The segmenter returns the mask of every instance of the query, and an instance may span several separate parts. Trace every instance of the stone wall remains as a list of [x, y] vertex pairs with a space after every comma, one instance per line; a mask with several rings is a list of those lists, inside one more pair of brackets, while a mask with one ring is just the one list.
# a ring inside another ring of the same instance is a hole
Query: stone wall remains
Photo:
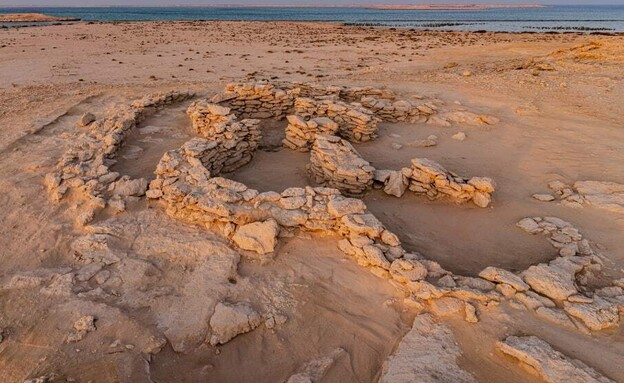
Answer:
[[307, 121], [300, 117], [295, 115], [289, 115], [287, 118], [289, 123], [285, 132], [285, 138], [283, 141], [284, 146], [296, 151], [305, 152], [309, 151], [314, 142], [316, 134], [324, 134], [335, 135], [338, 130], [338, 125], [333, 121], [326, 117], [313, 118]]
[[375, 117], [371, 111], [357, 104], [348, 104], [342, 101], [324, 100], [317, 100], [310, 98], [297, 98], [295, 101], [295, 113], [303, 118], [328, 117], [337, 123], [339, 127], [338, 132], [340, 136], [353, 142], [364, 142], [369, 141], [377, 137], [378, 126], [379, 118]]
[[218, 148], [205, 155], [202, 161], [205, 167], [214, 175], [235, 170], [251, 161], [261, 139], [261, 135], [258, 125], [260, 121], [255, 119], [245, 119], [238, 121], [235, 115], [230, 113], [230, 108], [209, 103], [204, 100], [193, 102], [189, 107], [187, 113], [191, 120], [194, 130], [205, 138], [209, 142], [219, 142]]
[[190, 92], [183, 92], [174, 91], [170, 92], [154, 94], [146, 96], [133, 102], [128, 106], [120, 106], [111, 111], [107, 118], [95, 119], [93, 115], [88, 113], [88, 118], [83, 118], [81, 125], [86, 131], [78, 136], [68, 150], [64, 153], [53, 171], [45, 176], [45, 183], [54, 200], [61, 200], [70, 189], [79, 191], [82, 198], [90, 202], [90, 206], [78, 219], [80, 223], [85, 223], [93, 219], [94, 211], [105, 207], [107, 203], [107, 197], [121, 198], [143, 195], [148, 182], [142, 179], [132, 180], [128, 177], [120, 177], [119, 173], [111, 171], [110, 167], [115, 163], [115, 156], [130, 131], [149, 115], [162, 107], [191, 98], [195, 95]]
[[271, 118], [282, 119], [292, 111], [294, 100], [298, 95], [300, 90], [295, 88], [284, 90], [273, 84], [269, 83], [232, 83], [225, 86], [225, 91], [211, 98], [211, 102], [229, 106], [240, 118], [259, 118], [257, 119]]
[[324, 183], [331, 187], [335, 188], [348, 195], [353, 196], [359, 196], [372, 186], [375, 169], [367, 161], [363, 159], [350, 143], [336, 136], [329, 135], [317, 134], [311, 151], [310, 162], [308, 169], [311, 177], [318, 183]]
[[439, 164], [431, 160], [422, 158], [412, 159], [412, 165], [411, 172], [407, 172], [407, 178], [409, 178], [409, 189], [415, 193], [424, 194], [432, 200], [443, 197], [447, 197], [461, 203], [471, 201], [476, 205], [480, 207], [488, 207], [491, 201], [491, 195], [494, 191], [495, 185], [492, 179], [485, 177], [474, 177], [467, 179], [447, 170]]

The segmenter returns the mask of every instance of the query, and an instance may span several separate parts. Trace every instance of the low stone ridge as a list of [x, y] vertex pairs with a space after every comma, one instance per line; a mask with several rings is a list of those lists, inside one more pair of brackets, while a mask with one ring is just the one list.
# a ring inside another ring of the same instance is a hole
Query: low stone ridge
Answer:
[[417, 100], [400, 100], [384, 98], [379, 98], [375, 96], [365, 96], [360, 99], [361, 105], [370, 110], [377, 116], [384, 121], [393, 122], [400, 122], [405, 121], [414, 123], [419, 122], [423, 123], [428, 121], [428, 117], [437, 113], [438, 107], [432, 102], [424, 102]]
[[348, 104], [342, 101], [326, 100], [318, 100], [310, 98], [297, 98], [294, 104], [295, 110], [295, 114], [305, 118], [322, 117], [328, 117], [337, 123], [339, 127], [338, 132], [340, 136], [353, 142], [364, 142], [369, 141], [377, 137], [378, 123], [381, 120], [369, 110], [356, 103]]
[[533, 371], [546, 382], [551, 383], [615, 383], [614, 381], [602, 375], [598, 372], [581, 361], [571, 358], [553, 349], [550, 344], [539, 338], [534, 336], [510, 336], [503, 341], [497, 343], [497, 348], [503, 353], [516, 359], [523, 365]]
[[491, 195], [495, 189], [495, 185], [492, 179], [485, 177], [475, 177], [468, 179], [447, 170], [439, 164], [431, 160], [423, 158], [417, 158], [412, 160], [412, 166], [410, 174], [406, 175], [410, 180], [409, 189], [415, 193], [424, 194], [431, 200], [442, 197], [447, 197], [460, 203], [471, 201], [476, 205], [483, 208], [487, 207], [491, 202]]
[[314, 142], [316, 134], [320, 134], [335, 135], [338, 131], [338, 125], [333, 121], [326, 117], [320, 117], [307, 120], [295, 115], [289, 115], [287, 118], [289, 123], [285, 132], [286, 137], [283, 141], [284, 146], [297, 151], [304, 152], [308, 152]]
[[536, 194], [532, 196], [540, 201], [549, 202], [558, 199], [562, 205], [572, 207], [581, 207], [585, 205], [593, 206], [617, 213], [624, 213], [624, 184], [612, 182], [594, 181], [576, 181], [573, 186], [568, 185], [560, 181], [553, 181], [547, 185], [554, 192], [554, 196], [550, 194]]
[[131, 130], [135, 128], [142, 120], [162, 107], [188, 99], [195, 95], [191, 92], [173, 92], [148, 95], [132, 102], [130, 106], [121, 106], [111, 111], [107, 117], [94, 120], [91, 115], [81, 123], [89, 123], [82, 127], [87, 130], [76, 138], [70, 148], [66, 151], [58, 162], [54, 171], [46, 175], [44, 181], [54, 201], [62, 200], [69, 190], [74, 190], [80, 193], [81, 198], [88, 202], [86, 208], [78, 217], [79, 223], [86, 224], [93, 219], [95, 212], [106, 207], [109, 190], [117, 202], [119, 198], [141, 196], [146, 190], [140, 186], [146, 181], [130, 180], [128, 176], [117, 181], [121, 177], [119, 173], [110, 171], [110, 167], [115, 163], [115, 156]]
[[363, 159], [350, 143], [336, 136], [320, 134], [317, 134], [311, 151], [310, 162], [308, 166], [308, 170], [312, 178], [317, 183], [326, 184], [331, 187], [335, 188], [348, 195], [353, 196], [357, 196], [362, 194], [372, 186], [374, 173], [375, 169], [367, 161]]

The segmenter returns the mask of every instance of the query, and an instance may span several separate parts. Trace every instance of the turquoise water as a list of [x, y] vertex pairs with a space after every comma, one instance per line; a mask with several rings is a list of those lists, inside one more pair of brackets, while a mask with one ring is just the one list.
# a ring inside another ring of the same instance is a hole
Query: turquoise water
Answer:
[[39, 12], [55, 16], [72, 17], [87, 21], [143, 21], [166, 20], [225, 20], [236, 21], [240, 20], [269, 21], [324, 21], [363, 25], [426, 29], [507, 31], [518, 32], [574, 31], [595, 32], [624, 32], [624, 4], [610, 6], [552, 6], [544, 8], [524, 9], [498, 9], [475, 11], [418, 11], [378, 10], [362, 8], [296, 8], [176, 7], [138, 7], [84, 8], [79, 7], [63, 8], [0, 8], [0, 13], [23, 12]]

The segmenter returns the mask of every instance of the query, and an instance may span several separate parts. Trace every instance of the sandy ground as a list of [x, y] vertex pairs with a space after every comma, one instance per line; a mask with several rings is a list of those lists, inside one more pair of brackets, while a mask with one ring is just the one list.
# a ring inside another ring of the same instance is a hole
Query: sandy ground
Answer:
[[[210, 97], [230, 81], [249, 79], [312, 81], [323, 84], [384, 86], [404, 95], [419, 94], [436, 97], [501, 119], [497, 126], [382, 124], [379, 139], [356, 147], [377, 168], [401, 168], [413, 157], [428, 157], [461, 174], [490, 176], [498, 182], [493, 204], [488, 210], [431, 201], [409, 194], [399, 200], [374, 190], [363, 198], [368, 206], [412, 251], [418, 251], [456, 273], [473, 276], [488, 265], [518, 271], [557, 255], [544, 238], [529, 236], [514, 226], [524, 216], [556, 216], [571, 222], [601, 248], [610, 274], [621, 278], [624, 266], [623, 216], [587, 207], [577, 209], [539, 202], [531, 198], [553, 180], [573, 181], [587, 179], [624, 183], [624, 136], [622, 114], [624, 95], [624, 37], [604, 36], [427, 32], [361, 28], [317, 23], [152, 22], [137, 23], [63, 25], [0, 30], [0, 277], [7, 278], [19, 272], [77, 266], [69, 243], [86, 233], [72, 225], [71, 207], [50, 202], [41, 180], [78, 133], [74, 123], [86, 111], [100, 113], [110, 106], [157, 90], [190, 89]], [[16, 382], [53, 372], [80, 382], [147, 381], [282, 382], [310, 361], [342, 347], [347, 353], [336, 360], [325, 376], [327, 382], [376, 382], [382, 365], [408, 331], [414, 315], [387, 282], [365, 271], [339, 252], [332, 237], [283, 238], [273, 260], [266, 265], [243, 256], [238, 265], [236, 282], [223, 277], [217, 258], [230, 262], [237, 257], [219, 235], [169, 219], [157, 205], [138, 202], [116, 219], [122, 222], [117, 247], [134, 260], [118, 296], [109, 299], [72, 296], [50, 299], [31, 289], [0, 291], [0, 368], [5, 382]], [[483, 382], [525, 382], [540, 381], [494, 351], [495, 341], [517, 333], [538, 335], [562, 352], [584, 361], [615, 381], [624, 381], [620, 362], [624, 356], [624, 335], [621, 329], [590, 336], [557, 327], [504, 304], [475, 324], [447, 319], [463, 352], [460, 365]], [[265, 303], [288, 317], [286, 324], [276, 329], [261, 328], [215, 349], [204, 342], [176, 353], [170, 344], [148, 360], [134, 349], [159, 334], [155, 318], [169, 318], [174, 325], [191, 323], [186, 316], [201, 315], [203, 303], [224, 296]], [[192, 135], [184, 104], [151, 117], [141, 125], [166, 128], [149, 138], [133, 132], [115, 169], [128, 175], [149, 177], [163, 152], [178, 147]], [[309, 184], [305, 172], [308, 155], [279, 149], [281, 121], [266, 124], [265, 144], [252, 163], [230, 176], [260, 190], [277, 190]], [[64, 344], [77, 313], [87, 307], [103, 325], [79, 344]], [[391, 145], [425, 138], [433, 133], [439, 137], [437, 147], [394, 149]], [[459, 130], [467, 134], [465, 142], [450, 139]], [[117, 340], [130, 347], [110, 347]]]

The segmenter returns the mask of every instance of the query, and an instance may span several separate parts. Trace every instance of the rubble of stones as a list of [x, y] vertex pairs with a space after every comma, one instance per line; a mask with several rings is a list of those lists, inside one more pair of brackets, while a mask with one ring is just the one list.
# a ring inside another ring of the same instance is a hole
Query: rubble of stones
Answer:
[[624, 213], [624, 184], [620, 184], [612, 182], [596, 181], [577, 181], [573, 185], [569, 185], [561, 181], [552, 181], [547, 185], [553, 192], [552, 194], [544, 193], [533, 194], [533, 198], [543, 202], [560, 201], [561, 205], [576, 208], [586, 205], [593, 206], [618, 213]]
[[116, 108], [105, 118], [97, 119], [89, 112], [79, 120], [80, 128], [85, 129], [59, 160], [54, 171], [46, 175], [44, 181], [53, 199], [58, 201], [64, 198], [70, 190], [76, 191], [77, 197], [87, 203], [78, 217], [79, 224], [86, 224], [92, 220], [96, 212], [103, 209], [108, 205], [119, 211], [125, 210], [125, 200], [144, 195], [148, 182], [144, 179], [131, 179], [109, 169], [116, 163], [115, 156], [129, 133], [133, 129], [148, 116], [164, 106], [183, 101], [194, 96], [192, 92], [173, 92], [149, 95], [135, 101], [129, 106], [123, 105]]
[[618, 327], [620, 322], [620, 312], [624, 311], [624, 280], [611, 281], [605, 285], [606, 276], [602, 272], [602, 261], [591, 245], [572, 224], [555, 217], [533, 217], [521, 219], [517, 225], [528, 233], [544, 235], [559, 252], [559, 256], [550, 262], [531, 266], [518, 276], [512, 276], [503, 270], [488, 267], [479, 275], [499, 284], [496, 288], [511, 301], [535, 311], [538, 316], [546, 320], [571, 328], [578, 328], [581, 332], [598, 331]]

